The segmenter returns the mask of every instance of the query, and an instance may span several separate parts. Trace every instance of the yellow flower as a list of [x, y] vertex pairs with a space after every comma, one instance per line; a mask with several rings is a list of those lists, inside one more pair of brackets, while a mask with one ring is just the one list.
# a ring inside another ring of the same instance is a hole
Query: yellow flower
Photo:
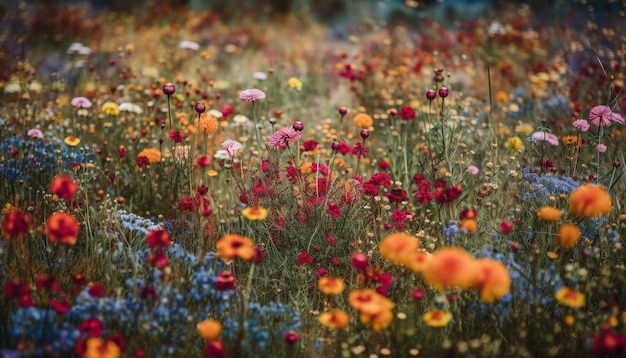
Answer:
[[298, 91], [302, 89], [302, 83], [299, 79], [294, 77], [290, 77], [287, 82], [288, 87], [298, 90]]
[[246, 219], [254, 221], [259, 220], [264, 220], [267, 218], [268, 214], [268, 210], [262, 207], [258, 206], [249, 206], [242, 210], [242, 214]]
[[213, 340], [217, 338], [221, 332], [222, 328], [222, 324], [214, 320], [208, 319], [198, 323], [197, 326], [198, 332], [201, 337], [207, 341]]
[[507, 139], [505, 143], [505, 147], [508, 148], [516, 150], [523, 148], [524, 148], [524, 143], [522, 139], [516, 136]]
[[571, 193], [569, 200], [569, 211], [571, 215], [583, 218], [591, 218], [610, 213], [612, 207], [611, 198], [607, 191], [603, 187], [594, 185], [582, 185]]
[[339, 310], [333, 310], [326, 312], [322, 313], [319, 317], [319, 321], [325, 326], [329, 328], [336, 329], [342, 329], [348, 326], [350, 319], [349, 315], [345, 311]]
[[432, 310], [428, 312], [423, 315], [423, 319], [426, 324], [432, 327], [443, 327], [447, 325], [452, 319], [452, 315], [444, 310]]
[[102, 105], [101, 109], [105, 114], [115, 116], [119, 115], [120, 112], [119, 107], [117, 103], [111, 101], [107, 101]]
[[554, 222], [559, 220], [561, 213], [562, 212], [558, 209], [553, 207], [547, 206], [541, 207], [537, 214], [538, 218], [544, 221], [550, 222]]
[[529, 134], [535, 131], [535, 129], [532, 124], [521, 124], [515, 127], [515, 132], [518, 133], [525, 134]]
[[76, 137], [72, 136], [69, 136], [64, 139], [65, 144], [66, 144], [69, 146], [77, 146], [79, 143], [80, 145], [80, 139]]
[[360, 128], [364, 128], [365, 129], [370, 127], [373, 126], [373, 118], [369, 115], [365, 113], [358, 113], [353, 117], [353, 121], [356, 126]]
[[318, 288], [324, 293], [330, 295], [337, 295], [341, 293], [345, 288], [345, 283], [343, 279], [335, 277], [324, 276], [319, 278], [318, 283]]
[[581, 237], [581, 232], [577, 225], [571, 224], [564, 224], [559, 228], [557, 236], [557, 241], [560, 246], [565, 249], [572, 247], [578, 243]]
[[559, 302], [565, 306], [575, 308], [579, 308], [585, 305], [585, 299], [584, 294], [575, 289], [573, 289], [568, 287], [564, 287], [556, 292], [555, 297]]

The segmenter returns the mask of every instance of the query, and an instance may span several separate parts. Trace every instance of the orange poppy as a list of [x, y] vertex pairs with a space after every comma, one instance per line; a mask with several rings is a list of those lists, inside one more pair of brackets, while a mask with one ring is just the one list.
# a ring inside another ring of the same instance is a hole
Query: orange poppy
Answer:
[[249, 206], [242, 210], [242, 215], [247, 219], [253, 221], [260, 220], [264, 220], [267, 218], [268, 214], [268, 210], [262, 207], [258, 206]]
[[380, 242], [379, 247], [380, 254], [386, 259], [395, 264], [403, 265], [412, 259], [419, 246], [419, 240], [416, 238], [408, 234], [400, 232], [388, 235]]
[[592, 185], [582, 185], [571, 193], [569, 200], [569, 211], [571, 215], [583, 218], [588, 218], [597, 217], [604, 214], [608, 214], [611, 210], [612, 206], [610, 196], [606, 189], [600, 186]]
[[319, 317], [319, 321], [325, 326], [329, 328], [338, 329], [342, 329], [348, 326], [350, 321], [350, 317], [345, 311], [339, 310], [332, 310], [327, 312], [322, 313]]
[[116, 358], [121, 356], [121, 350], [114, 341], [110, 340], [106, 340], [106, 341], [99, 337], [91, 337], [87, 339], [86, 345], [86, 349], [84, 355], [85, 358]]
[[433, 254], [430, 260], [430, 264], [423, 270], [422, 274], [425, 280], [432, 286], [441, 291], [445, 291], [447, 288], [456, 287], [463, 289], [468, 288], [474, 281], [476, 270], [475, 259], [469, 254], [460, 248], [452, 247], [447, 247], [439, 250]]
[[54, 243], [59, 242], [63, 244], [72, 245], [76, 242], [79, 230], [79, 226], [73, 215], [58, 212], [51, 215], [46, 222], [45, 228], [45, 232], [50, 242]]
[[220, 322], [210, 319], [202, 321], [197, 324], [198, 333], [204, 340], [209, 341], [213, 340], [217, 338], [221, 332], [222, 328], [222, 324]]
[[373, 329], [374, 331], [379, 332], [385, 329], [392, 323], [393, 319], [393, 313], [391, 309], [385, 309], [373, 314], [369, 314], [361, 312], [360, 316], [360, 320], [362, 324]]
[[420, 273], [424, 271], [430, 262], [431, 256], [433, 256], [429, 253], [424, 251], [418, 251], [414, 254], [412, 259], [405, 262], [405, 265], [411, 270], [416, 273]]
[[447, 325], [452, 319], [452, 315], [446, 311], [435, 309], [437, 310], [432, 310], [428, 312], [423, 315], [423, 319], [426, 324], [432, 327], [443, 327]]
[[499, 261], [491, 259], [480, 259], [476, 261], [476, 276], [474, 284], [480, 291], [481, 300], [486, 303], [491, 303], [508, 293], [511, 285], [511, 280], [506, 266]]
[[361, 289], [350, 292], [348, 299], [350, 305], [357, 310], [368, 315], [373, 315], [385, 310], [391, 310], [395, 305], [391, 300], [372, 289]]
[[585, 305], [585, 299], [584, 294], [577, 290], [572, 288], [564, 287], [556, 292], [555, 297], [559, 302], [565, 306], [575, 308], [579, 308]]
[[557, 235], [557, 241], [560, 246], [565, 249], [572, 247], [578, 243], [581, 237], [581, 233], [578, 226], [573, 224], [563, 224], [559, 229]]
[[217, 251], [217, 255], [226, 261], [231, 260], [236, 257], [246, 260], [250, 260], [255, 257], [256, 252], [254, 248], [253, 241], [249, 238], [234, 234], [229, 234], [224, 236], [216, 243]]
[[319, 277], [318, 284], [318, 288], [324, 293], [330, 295], [337, 295], [341, 293], [345, 288], [345, 281], [341, 278], [331, 277], [327, 276]]

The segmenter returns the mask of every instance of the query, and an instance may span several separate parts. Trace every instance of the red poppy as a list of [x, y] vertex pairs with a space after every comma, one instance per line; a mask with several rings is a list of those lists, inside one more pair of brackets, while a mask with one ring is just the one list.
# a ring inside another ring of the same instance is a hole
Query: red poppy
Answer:
[[79, 230], [79, 226], [75, 218], [69, 214], [57, 212], [50, 216], [46, 222], [45, 231], [50, 242], [54, 243], [59, 242], [63, 244], [72, 245], [76, 242]]
[[64, 175], [60, 175], [53, 180], [50, 185], [50, 190], [52, 194], [56, 194], [61, 198], [67, 200], [71, 199], [77, 190], [77, 186], [74, 182], [70, 177]]
[[6, 237], [11, 238], [15, 238], [19, 237], [28, 233], [30, 222], [30, 217], [26, 214], [18, 210], [13, 209], [6, 213], [3, 221], [2, 228], [3, 233]]
[[166, 230], [160, 229], [155, 230], [149, 230], [146, 241], [150, 249], [165, 248], [169, 247], [172, 242], [169, 234]]

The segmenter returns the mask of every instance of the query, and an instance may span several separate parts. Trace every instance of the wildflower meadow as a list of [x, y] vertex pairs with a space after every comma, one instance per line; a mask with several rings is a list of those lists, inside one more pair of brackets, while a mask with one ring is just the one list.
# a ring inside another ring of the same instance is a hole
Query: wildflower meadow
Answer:
[[572, 357], [626, 357], [626, 105], [624, 89], [626, 58], [625, 2], [617, 1], [508, 2], [504, 1], [239, 1], [230, 2], [162, 1], [110, 2], [9, 2], [0, 7], [0, 283], [0, 357], [8, 357]]

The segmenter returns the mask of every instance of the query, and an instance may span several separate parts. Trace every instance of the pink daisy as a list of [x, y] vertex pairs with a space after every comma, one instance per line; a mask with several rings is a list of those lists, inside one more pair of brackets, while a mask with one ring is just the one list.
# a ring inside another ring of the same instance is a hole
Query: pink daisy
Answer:
[[589, 130], [590, 126], [588, 122], [586, 120], [582, 119], [576, 119], [572, 124], [576, 129], [582, 132], [585, 132]]
[[239, 94], [239, 99], [243, 101], [246, 101], [251, 102], [265, 98], [265, 93], [262, 91], [258, 89], [248, 89], [241, 91]]
[[237, 152], [242, 148], [242, 144], [234, 140], [230, 139], [228, 139], [221, 144], [222, 149], [223, 149], [227, 152], [231, 159], [232, 159]]
[[276, 149], [285, 149], [289, 142], [296, 142], [301, 139], [301, 134], [292, 127], [282, 128], [277, 130], [270, 138], [268, 144], [271, 148]]

